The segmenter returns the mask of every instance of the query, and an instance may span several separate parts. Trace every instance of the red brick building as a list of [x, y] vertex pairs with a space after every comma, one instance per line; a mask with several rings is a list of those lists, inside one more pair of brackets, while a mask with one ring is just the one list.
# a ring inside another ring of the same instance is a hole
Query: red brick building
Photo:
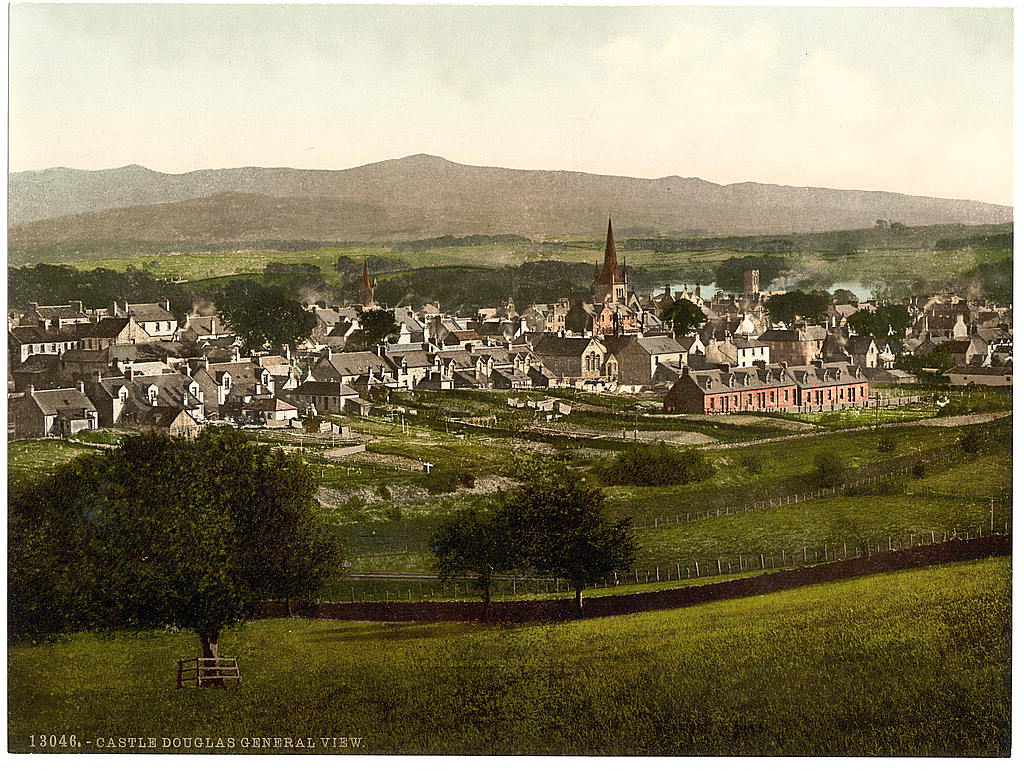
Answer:
[[869, 392], [867, 380], [860, 368], [845, 363], [825, 364], [818, 361], [806, 366], [789, 367], [785, 364], [735, 368], [725, 364], [713, 369], [699, 370], [684, 369], [681, 376], [665, 397], [664, 406], [667, 411], [715, 414], [743, 411], [777, 411], [803, 407], [812, 409], [835, 405], [856, 406], [867, 401]]

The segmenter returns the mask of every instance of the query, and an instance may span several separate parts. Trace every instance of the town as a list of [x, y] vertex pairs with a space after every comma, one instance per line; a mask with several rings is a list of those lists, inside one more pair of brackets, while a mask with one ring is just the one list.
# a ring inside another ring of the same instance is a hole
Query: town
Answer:
[[[658, 397], [665, 412], [720, 414], [739, 412], [810, 413], [868, 406], [879, 401], [877, 386], [918, 383], [919, 376], [945, 378], [954, 385], [1012, 386], [1012, 308], [949, 294], [907, 298], [894, 306], [839, 291], [817, 309], [816, 317], [774, 320], [769, 309], [780, 292], [762, 292], [756, 268], [744, 271], [744, 292], [703, 297], [700, 284], [639, 297], [630, 287], [628, 269], [618, 260], [612, 224], [609, 220], [602, 267], [595, 269], [592, 302], [533, 304], [518, 311], [512, 301], [462, 319], [435, 305], [389, 309], [375, 303], [373, 282], [365, 265], [357, 301], [345, 307], [315, 303], [306, 308], [315, 321], [310, 334], [281, 350], [240, 351], [240, 339], [216, 311], [176, 318], [168, 301], [112, 303], [109, 308], [87, 309], [77, 299], [56, 307], [35, 304], [9, 314], [10, 439], [67, 435], [114, 426], [192, 437], [209, 420], [273, 427], [299, 427], [305, 417], [328, 414], [369, 414], [373, 400], [391, 392], [462, 389], [531, 390], [569, 388], [587, 392]], [[362, 319], [383, 311], [393, 328], [367, 348]], [[895, 309], [902, 323], [879, 334], [865, 333], [865, 326]], [[676, 319], [680, 308], [691, 310], [681, 329]], [[913, 373], [897, 366], [897, 360], [915, 362]]]

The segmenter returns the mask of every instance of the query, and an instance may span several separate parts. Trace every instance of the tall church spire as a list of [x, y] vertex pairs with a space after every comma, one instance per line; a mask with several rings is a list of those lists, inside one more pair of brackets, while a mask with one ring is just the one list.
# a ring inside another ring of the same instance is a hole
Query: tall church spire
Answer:
[[370, 306], [374, 304], [374, 289], [371, 283], [366, 261], [364, 261], [362, 278], [359, 289], [359, 301], [362, 306]]
[[606, 285], [610, 285], [621, 281], [618, 265], [611, 218], [609, 218], [606, 239], [604, 265], [601, 283]]
[[626, 279], [624, 268], [620, 268], [618, 263], [611, 219], [609, 218], [606, 240], [604, 265], [594, 281], [594, 303], [604, 302], [625, 303], [627, 295]]

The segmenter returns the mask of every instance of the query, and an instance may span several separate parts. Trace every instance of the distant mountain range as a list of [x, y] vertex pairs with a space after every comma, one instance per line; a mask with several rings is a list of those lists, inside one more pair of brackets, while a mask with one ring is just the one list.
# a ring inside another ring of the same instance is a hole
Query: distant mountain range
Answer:
[[878, 192], [746, 183], [720, 185], [697, 178], [670, 177], [649, 179], [560, 171], [522, 170], [457, 164], [436, 156], [416, 155], [341, 171], [254, 167], [166, 174], [135, 165], [95, 172], [65, 168], [9, 174], [9, 246], [22, 253], [42, 249], [86, 249], [97, 244], [131, 244], [134, 250], [275, 240], [330, 242], [399, 240], [447, 235], [514, 233], [535, 238], [568, 234], [600, 234], [609, 214], [622, 235], [781, 234], [871, 227], [876, 219], [897, 220], [907, 225], [1004, 223], [1012, 220], [1012, 208], [988, 203]]

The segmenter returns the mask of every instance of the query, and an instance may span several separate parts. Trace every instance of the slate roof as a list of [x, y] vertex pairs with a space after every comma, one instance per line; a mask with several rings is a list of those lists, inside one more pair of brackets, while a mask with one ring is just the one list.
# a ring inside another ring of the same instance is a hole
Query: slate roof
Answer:
[[179, 407], [168, 406], [164, 407], [158, 406], [150, 409], [147, 414], [145, 421], [147, 425], [164, 428], [169, 428], [178, 417], [184, 413], [189, 421], [195, 423], [195, 419], [191, 417], [188, 412]]
[[9, 338], [14, 340], [19, 345], [64, 342], [80, 340], [80, 335], [75, 332], [75, 327], [87, 325], [72, 325], [61, 329], [47, 329], [37, 326], [17, 326], [9, 329]]
[[586, 349], [593, 342], [594, 338], [570, 337], [564, 337], [544, 335], [533, 342], [533, 349], [536, 354], [542, 357], [546, 355], [555, 356], [581, 356]]
[[82, 327], [88, 327], [82, 329], [78, 336], [79, 337], [113, 338], [120, 334], [129, 323], [129, 319], [121, 317], [105, 317], [90, 325], [75, 325]]
[[228, 335], [234, 334], [233, 330], [228, 327], [218, 316], [195, 316], [189, 317], [184, 327], [185, 330], [190, 330], [201, 336]]
[[318, 381], [308, 380], [288, 392], [304, 396], [355, 396], [358, 394], [352, 388], [345, 384], [335, 381]]
[[85, 394], [76, 388], [64, 388], [48, 390], [35, 390], [31, 397], [45, 415], [54, 415], [61, 414], [70, 416], [82, 412], [95, 412], [95, 407]]
[[847, 343], [847, 350], [852, 354], [867, 354], [872, 344], [876, 344], [877, 348], [881, 348], [875, 342], [874, 336], [851, 336]]
[[242, 407], [243, 411], [273, 412], [291, 410], [298, 410], [296, 406], [277, 398], [266, 398], [253, 401]]
[[735, 338], [731, 341], [735, 348], [740, 349], [740, 348], [744, 349], [761, 348], [767, 347], [767, 342], [760, 340], [750, 340]]
[[20, 374], [39, 374], [48, 372], [58, 368], [61, 360], [59, 355], [55, 354], [34, 354], [27, 357], [23, 363], [13, 366], [10, 372]]
[[389, 363], [375, 353], [366, 351], [346, 352], [329, 355], [329, 362], [341, 376], [357, 376], [366, 374], [373, 370], [379, 371], [380, 367], [390, 370]]
[[826, 336], [826, 331], [824, 327], [818, 326], [809, 326], [801, 328], [799, 327], [788, 329], [771, 329], [767, 330], [760, 335], [758, 339], [764, 341], [782, 341], [789, 342], [812, 341], [824, 340]]
[[138, 304], [128, 304], [128, 312], [133, 315], [137, 323], [148, 322], [153, 322], [176, 321], [176, 317], [160, 303], [138, 303]]

